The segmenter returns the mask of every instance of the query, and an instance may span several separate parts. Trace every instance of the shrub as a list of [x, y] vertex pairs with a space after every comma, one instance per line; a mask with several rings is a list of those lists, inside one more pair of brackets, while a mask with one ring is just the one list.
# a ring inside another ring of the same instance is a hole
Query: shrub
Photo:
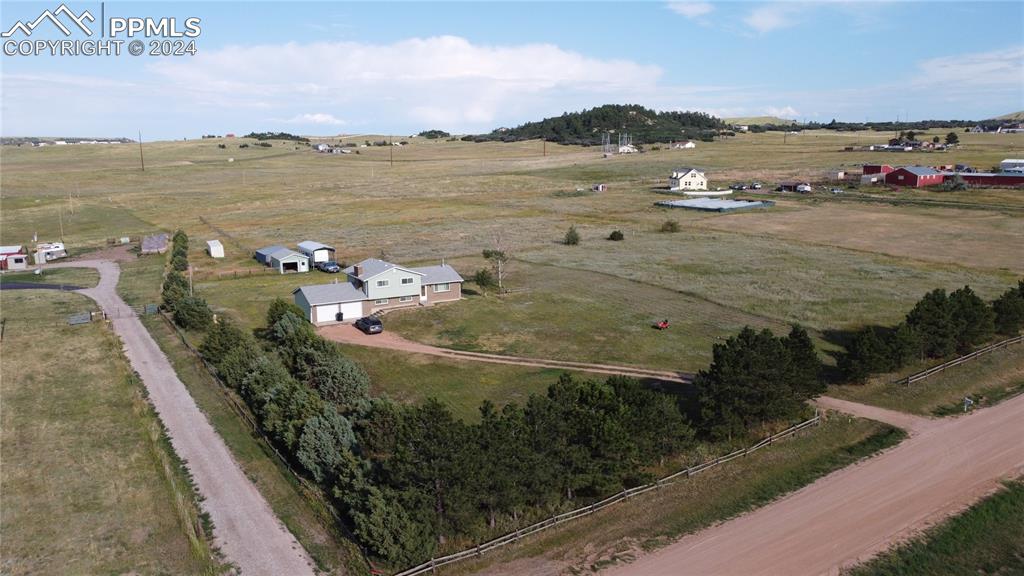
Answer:
[[488, 269], [484, 268], [475, 272], [473, 276], [473, 282], [482, 289], [487, 289], [496, 286], [496, 281], [493, 273]]
[[186, 257], [179, 254], [172, 257], [171, 264], [173, 270], [181, 272], [188, 269], [188, 261]]
[[298, 318], [303, 319], [306, 315], [300, 307], [293, 303], [277, 297], [270, 305], [267, 311], [266, 318], [268, 327], [273, 327], [285, 314], [290, 312]]
[[209, 327], [212, 322], [212, 313], [204, 299], [193, 296], [186, 296], [180, 299], [174, 307], [173, 314], [174, 322], [184, 329], [193, 330], [204, 330]]
[[620, 230], [615, 230], [609, 235], [608, 239], [612, 241], [620, 241], [624, 240], [624, 233]]
[[679, 232], [680, 228], [679, 223], [674, 220], [667, 220], [661, 225], [660, 231], [666, 233], [674, 233]]
[[573, 224], [566, 233], [564, 239], [564, 243], [567, 245], [578, 245], [580, 241], [580, 235]]

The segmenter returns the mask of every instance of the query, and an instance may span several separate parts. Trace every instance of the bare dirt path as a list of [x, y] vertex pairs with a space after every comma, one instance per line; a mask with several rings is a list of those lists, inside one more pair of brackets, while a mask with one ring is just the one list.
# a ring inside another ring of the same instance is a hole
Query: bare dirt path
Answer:
[[813, 402], [821, 408], [834, 410], [860, 417], [885, 423], [905, 430], [912, 434], [922, 432], [942, 423], [942, 420], [920, 416], [840, 399], [825, 396], [821, 396]]
[[559, 368], [592, 373], [629, 376], [644, 379], [653, 379], [681, 383], [691, 383], [693, 375], [688, 373], [646, 369], [638, 367], [585, 363], [546, 359], [541, 359], [448, 349], [410, 341], [395, 333], [388, 331], [373, 335], [366, 335], [350, 324], [339, 324], [319, 328], [319, 332], [323, 337], [341, 343], [438, 356], [456, 359], [544, 368]]
[[[932, 421], [920, 418], [927, 423], [901, 444], [873, 458], [831, 474], [773, 504], [682, 539], [661, 550], [607, 571], [609, 575], [642, 574], [650, 576], [677, 574], [724, 575], [803, 575], [838, 574], [843, 568], [862, 562], [903, 538], [967, 506], [995, 488], [999, 480], [1024, 474], [1024, 396], [1019, 396], [995, 406], [959, 417]], [[852, 410], [870, 418], [890, 416], [874, 408], [860, 406]]]
[[111, 320], [114, 330], [121, 339], [132, 367], [141, 377], [156, 411], [167, 430], [175, 453], [184, 460], [204, 501], [200, 504], [214, 522], [214, 540], [227, 560], [239, 568], [242, 575], [313, 575], [312, 561], [294, 537], [277, 518], [266, 501], [234, 460], [226, 445], [197, 406], [156, 342], [116, 291], [120, 270], [115, 262], [103, 260], [84, 260], [47, 265], [47, 267], [89, 267], [99, 270], [100, 280], [96, 287], [77, 291], [95, 300]]

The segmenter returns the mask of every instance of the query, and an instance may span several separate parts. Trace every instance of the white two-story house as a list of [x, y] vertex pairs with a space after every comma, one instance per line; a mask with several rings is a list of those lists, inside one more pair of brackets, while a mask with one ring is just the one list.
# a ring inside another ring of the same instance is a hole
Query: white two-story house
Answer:
[[428, 305], [460, 299], [463, 279], [454, 268], [446, 264], [415, 268], [404, 267], [371, 257], [343, 270], [345, 279], [333, 283], [300, 287], [293, 292], [294, 301], [306, 314], [307, 320], [316, 325], [322, 325], [353, 321], [380, 311], [407, 306]]
[[707, 180], [704, 172], [698, 169], [690, 167], [682, 167], [673, 171], [669, 180], [669, 189], [673, 191], [684, 190], [707, 190]]

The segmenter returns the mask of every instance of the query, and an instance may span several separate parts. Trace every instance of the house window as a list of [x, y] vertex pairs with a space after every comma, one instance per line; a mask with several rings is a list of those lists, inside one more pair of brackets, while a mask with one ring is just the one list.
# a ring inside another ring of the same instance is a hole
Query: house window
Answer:
[[414, 297], [412, 296], [403, 296], [399, 298], [400, 303], [401, 302], [412, 302]]
[[443, 284], [438, 284], [434, 286], [434, 292], [437, 293], [446, 292], [450, 291], [450, 283], [441, 283]]
[[406, 277], [401, 279], [401, 283], [404, 285], [413, 284], [414, 282], [414, 278], [410, 277]]
[[380, 280], [376, 281], [376, 286], [379, 287], [385, 287], [389, 285], [389, 281], [387, 280]]
[[385, 298], [383, 299], [378, 299], [374, 300], [374, 304], [377, 305], [385, 305], [389, 303], [389, 299]]

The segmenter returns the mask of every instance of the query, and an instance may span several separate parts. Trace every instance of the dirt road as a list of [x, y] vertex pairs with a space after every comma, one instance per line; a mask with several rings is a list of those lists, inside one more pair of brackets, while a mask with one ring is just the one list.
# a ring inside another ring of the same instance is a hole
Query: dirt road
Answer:
[[263, 497], [234, 460], [226, 445], [199, 409], [157, 344], [116, 291], [120, 270], [116, 262], [91, 260], [46, 265], [50, 267], [90, 267], [99, 270], [100, 280], [96, 287], [77, 291], [96, 301], [112, 320], [113, 328], [124, 344], [124, 349], [133, 369], [140, 375], [158, 415], [166, 428], [175, 452], [184, 460], [203, 499], [202, 506], [213, 520], [215, 542], [227, 560], [240, 568], [242, 575], [313, 575], [312, 561], [294, 537], [276, 517]]
[[[888, 547], [892, 543], [973, 503], [996, 486], [998, 480], [1024, 474], [1024, 396], [1018, 396], [1001, 404], [960, 417], [936, 420], [913, 417], [914, 433], [900, 445], [866, 461], [835, 472], [777, 502], [730, 521], [689, 536], [661, 550], [607, 571], [609, 575], [643, 574], [648, 576], [686, 574], [713, 575], [803, 575], [836, 574], [843, 568], [865, 560]], [[892, 414], [869, 407], [854, 407], [868, 418], [882, 419]]]
[[366, 335], [350, 324], [338, 324], [319, 328], [319, 333], [325, 338], [342, 343], [444, 357], [463, 360], [534, 367], [563, 369], [601, 374], [622, 375], [643, 379], [653, 379], [670, 382], [685, 383], [692, 381], [692, 374], [677, 372], [647, 369], [638, 367], [584, 363], [546, 359], [541, 359], [448, 349], [410, 341], [393, 332], [388, 331], [373, 335]]

